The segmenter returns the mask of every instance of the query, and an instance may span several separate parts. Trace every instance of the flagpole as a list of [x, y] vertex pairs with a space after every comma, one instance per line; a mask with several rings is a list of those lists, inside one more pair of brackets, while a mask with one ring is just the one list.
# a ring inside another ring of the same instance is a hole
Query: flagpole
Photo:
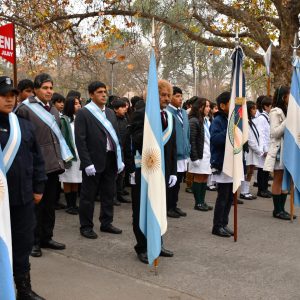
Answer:
[[154, 268], [155, 274], [157, 277], [158, 273], [158, 270], [159, 258], [156, 258], [154, 261]]
[[271, 77], [272, 76], [268, 75], [267, 80], [267, 96], [271, 96]]
[[13, 75], [14, 87], [17, 87], [17, 64], [16, 47], [16, 41], [15, 24], [13, 23], [12, 22], [13, 26], [13, 44], [14, 58], [13, 71]]
[[294, 212], [294, 185], [292, 177], [291, 179], [290, 195], [290, 219], [293, 224]]

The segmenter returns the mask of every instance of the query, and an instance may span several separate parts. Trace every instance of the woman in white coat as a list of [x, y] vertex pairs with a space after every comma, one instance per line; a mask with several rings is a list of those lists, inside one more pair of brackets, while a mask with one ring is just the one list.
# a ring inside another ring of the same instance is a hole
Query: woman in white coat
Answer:
[[282, 191], [283, 169], [283, 162], [282, 158], [283, 152], [283, 144], [284, 132], [286, 125], [286, 117], [289, 98], [290, 90], [288, 87], [281, 86], [276, 89], [273, 99], [273, 103], [272, 108], [270, 112], [270, 147], [265, 161], [264, 168], [265, 171], [274, 172], [274, 176], [272, 188], [273, 204], [274, 204], [273, 217], [284, 220], [290, 220], [290, 214], [284, 210], [287, 195], [287, 191]]

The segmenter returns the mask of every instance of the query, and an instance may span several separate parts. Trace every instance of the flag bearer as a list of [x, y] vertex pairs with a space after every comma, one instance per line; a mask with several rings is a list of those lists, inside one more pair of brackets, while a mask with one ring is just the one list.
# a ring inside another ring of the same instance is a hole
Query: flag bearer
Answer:
[[15, 98], [18, 92], [13, 87], [11, 79], [3, 75], [0, 79], [0, 141], [4, 159], [4, 164], [6, 171], [9, 197], [10, 209], [12, 239], [13, 261], [13, 270], [17, 293], [17, 300], [40, 300], [44, 299], [31, 290], [29, 256], [33, 245], [34, 237], [35, 219], [34, 202], [37, 203], [41, 200], [47, 178], [45, 173], [44, 162], [39, 146], [36, 140], [33, 125], [28, 121], [15, 115], [12, 111], [15, 103]]

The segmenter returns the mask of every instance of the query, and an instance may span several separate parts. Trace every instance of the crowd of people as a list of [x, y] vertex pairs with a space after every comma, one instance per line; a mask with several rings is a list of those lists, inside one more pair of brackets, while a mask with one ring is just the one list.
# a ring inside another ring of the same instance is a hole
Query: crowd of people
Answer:
[[[136, 96], [131, 99], [107, 95], [106, 85], [98, 80], [88, 85], [89, 99], [84, 100], [78, 91], [70, 90], [66, 97], [53, 91], [53, 81], [50, 75], [43, 73], [36, 76], [33, 82], [27, 79], [20, 81], [16, 90], [10, 78], [6, 76], [0, 77], [0, 141], [2, 149], [8, 148], [17, 131], [20, 130], [20, 142], [16, 153], [11, 156], [12, 163], [6, 174], [9, 193], [13, 256], [13, 270], [18, 300], [43, 299], [31, 289], [29, 256], [42, 257], [42, 247], [61, 251], [67, 246], [53, 239], [56, 209], [64, 209], [66, 213], [79, 216], [80, 226], [79, 231], [82, 236], [89, 239], [97, 239], [93, 221], [95, 202], [100, 200], [100, 231], [113, 234], [121, 234], [122, 230], [114, 226], [114, 206], [132, 202], [132, 222], [136, 243], [134, 247], [139, 261], [148, 264], [147, 241], [139, 226], [141, 181], [141, 164], [144, 138], [145, 98]], [[183, 91], [165, 80], [159, 80], [158, 86], [164, 149], [167, 217], [172, 218], [186, 217], [187, 213], [179, 207], [179, 194], [181, 182], [186, 181], [186, 191], [194, 195], [194, 209], [201, 212], [214, 210], [212, 234], [222, 237], [231, 237], [234, 233], [228, 226], [233, 197], [232, 190], [232, 179], [222, 171], [223, 167], [230, 98], [230, 92], [224, 91], [213, 102], [208, 99], [195, 96], [183, 103]], [[257, 196], [274, 199], [273, 217], [284, 220], [290, 220], [290, 214], [284, 210], [288, 191], [282, 191], [283, 166], [282, 161], [284, 131], [289, 95], [289, 87], [278, 87], [273, 98], [261, 95], [256, 102], [248, 101], [249, 139], [244, 148], [244, 162], [245, 178], [241, 185], [240, 199], [253, 200], [258, 198], [250, 192], [250, 183], [253, 178], [258, 188]], [[208, 204], [206, 198], [206, 190], [217, 191], [215, 208]], [[165, 248], [162, 238], [161, 256], [172, 257], [175, 253]], [[268, 189], [271, 172], [273, 176], [272, 191]], [[59, 198], [62, 188], [66, 205]], [[130, 186], [131, 194], [125, 189]], [[11, 122], [14, 116], [18, 122]]]

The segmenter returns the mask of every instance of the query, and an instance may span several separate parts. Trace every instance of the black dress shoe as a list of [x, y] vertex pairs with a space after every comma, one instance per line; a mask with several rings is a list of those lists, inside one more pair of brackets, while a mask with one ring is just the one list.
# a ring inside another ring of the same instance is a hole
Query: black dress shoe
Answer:
[[273, 217], [276, 218], [283, 220], [290, 220], [290, 216], [286, 214], [284, 214], [286, 213], [282, 211], [277, 213], [276, 214], [273, 210]]
[[73, 207], [69, 207], [65, 210], [66, 212], [67, 213], [73, 215], [78, 215], [78, 208]]
[[188, 215], [179, 208], [177, 207], [173, 210], [180, 215], [180, 216], [185, 217]]
[[203, 211], [208, 211], [208, 207], [207, 207], [203, 204], [198, 204], [194, 206], [195, 211], [196, 210]]
[[38, 245], [33, 245], [32, 250], [30, 255], [33, 257], [40, 257], [42, 256], [42, 252], [40, 246]]
[[47, 248], [57, 250], [64, 250], [66, 248], [65, 244], [59, 243], [51, 239], [50, 240], [42, 242], [41, 243], [41, 248]]
[[180, 214], [178, 214], [175, 210], [171, 209], [167, 211], [167, 216], [173, 218], [180, 218]]
[[272, 198], [272, 195], [267, 191], [258, 191], [257, 196], [264, 198]]
[[146, 264], [150, 263], [148, 261], [147, 253], [141, 253], [137, 254], [138, 258], [142, 263]]
[[232, 236], [234, 236], [234, 231], [229, 228], [228, 226], [225, 226], [222, 228]]
[[254, 197], [251, 193], [243, 194], [241, 193], [239, 197], [240, 197], [240, 199], [249, 200], [253, 200], [257, 197], [254, 198]]
[[127, 199], [120, 195], [118, 195], [117, 200], [118, 201], [122, 203], [130, 203], [132, 202], [128, 199]]
[[215, 228], [215, 226], [212, 230], [212, 234], [215, 235], [222, 237], [231, 237], [231, 233], [230, 235], [223, 227]]
[[66, 207], [66, 205], [62, 203], [59, 202], [55, 204], [55, 210], [59, 210], [67, 208]]
[[213, 206], [208, 205], [205, 201], [203, 205], [205, 206], [203, 207], [206, 207], [209, 211], [212, 210], [213, 210]]
[[128, 196], [130, 193], [124, 189], [125, 190], [122, 190], [121, 194], [124, 196]]
[[[290, 220], [291, 216], [288, 212], [287, 212], [285, 210], [283, 211], [289, 218]], [[296, 219], [298, 217], [295, 215], [293, 215], [293, 219]]]
[[122, 230], [113, 226], [111, 223], [110, 225], [109, 225], [106, 227], [100, 227], [100, 231], [114, 234], [121, 234], [122, 232]]
[[173, 257], [174, 255], [174, 253], [172, 251], [168, 250], [163, 247], [161, 247], [161, 249], [160, 256], [165, 257]]
[[122, 203], [117, 200], [114, 200], [113, 203], [114, 206], [120, 206], [121, 204]]
[[81, 229], [80, 231], [81, 235], [85, 237], [85, 238], [92, 239], [97, 239], [98, 235], [92, 230], [94, 229], [89, 228], [87, 229]]
[[[241, 200], [237, 199], [237, 204], [243, 204], [245, 203]], [[232, 202], [232, 205], [234, 205], [234, 199]]]

